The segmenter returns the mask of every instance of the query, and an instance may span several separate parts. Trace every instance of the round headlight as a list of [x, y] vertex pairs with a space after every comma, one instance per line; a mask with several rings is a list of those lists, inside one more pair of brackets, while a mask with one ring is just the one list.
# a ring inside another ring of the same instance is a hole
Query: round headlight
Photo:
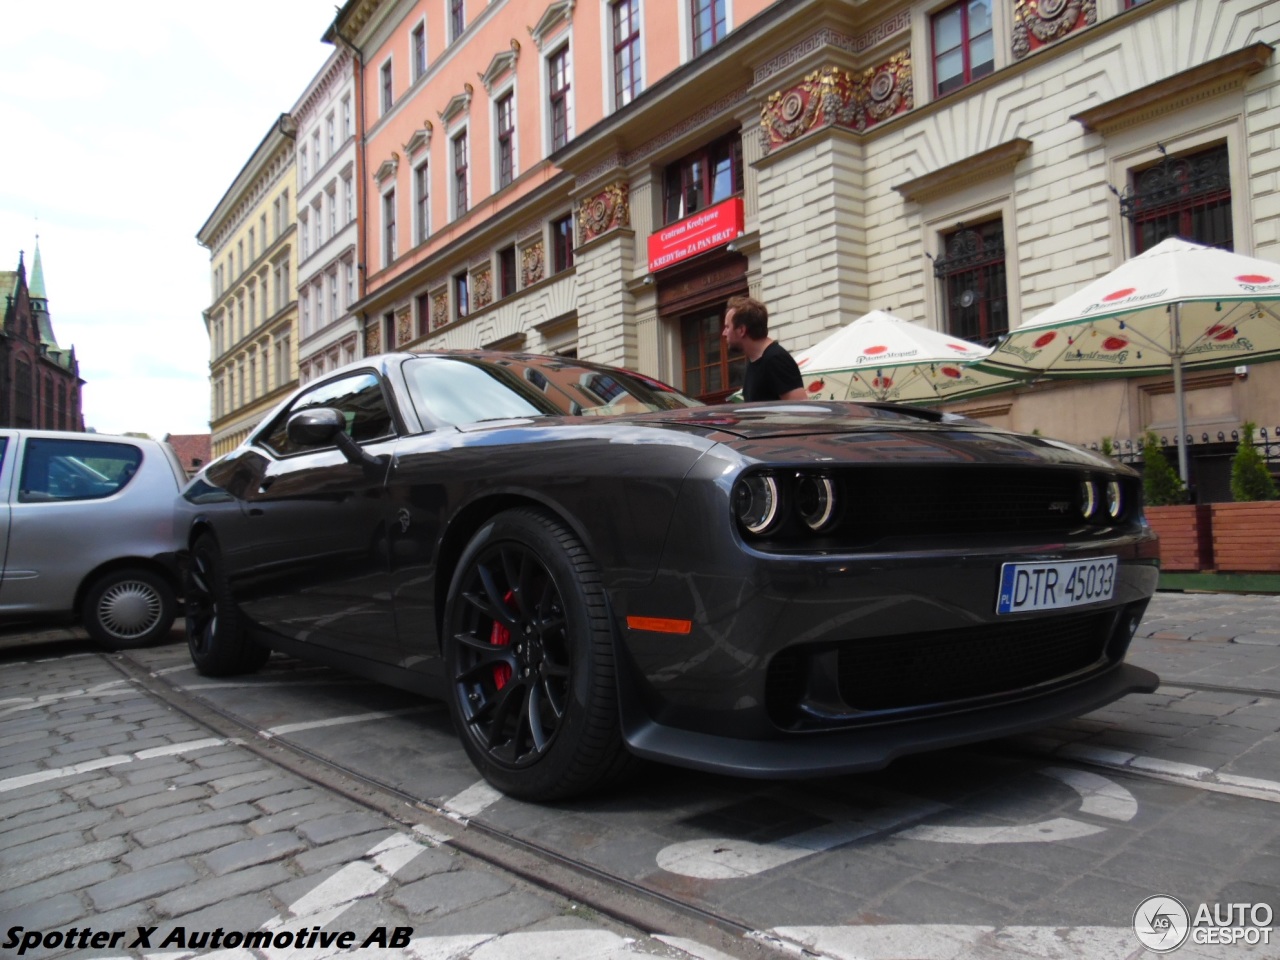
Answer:
[[1123, 494], [1120, 482], [1112, 479], [1106, 486], [1106, 505], [1108, 515], [1113, 519], [1117, 519], [1122, 515], [1124, 508]]
[[1092, 480], [1082, 481], [1080, 492], [1080, 510], [1083, 517], [1087, 519], [1094, 515], [1098, 507], [1098, 493], [1097, 484]]
[[745, 529], [752, 534], [763, 534], [773, 527], [779, 518], [780, 497], [777, 482], [773, 476], [762, 474], [740, 478], [734, 488], [733, 503], [735, 513]]
[[821, 531], [831, 523], [834, 517], [836, 501], [834, 485], [829, 477], [819, 475], [801, 474], [797, 477], [796, 494], [796, 508], [806, 525], [813, 531]]

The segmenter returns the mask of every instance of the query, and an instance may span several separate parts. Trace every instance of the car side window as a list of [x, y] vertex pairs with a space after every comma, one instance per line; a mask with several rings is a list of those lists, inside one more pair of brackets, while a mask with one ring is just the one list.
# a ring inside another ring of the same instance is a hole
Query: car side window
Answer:
[[132, 444], [68, 439], [28, 438], [24, 444], [18, 500], [23, 503], [99, 499], [117, 493], [132, 479], [142, 461], [142, 451]]
[[302, 394], [279, 415], [268, 430], [258, 440], [278, 455], [285, 456], [302, 452], [310, 448], [295, 443], [287, 437], [287, 424], [290, 417], [302, 410], [324, 407], [336, 409], [346, 418], [346, 433], [358, 443], [378, 440], [394, 434], [393, 419], [378, 377], [371, 371], [341, 378], [321, 384]]

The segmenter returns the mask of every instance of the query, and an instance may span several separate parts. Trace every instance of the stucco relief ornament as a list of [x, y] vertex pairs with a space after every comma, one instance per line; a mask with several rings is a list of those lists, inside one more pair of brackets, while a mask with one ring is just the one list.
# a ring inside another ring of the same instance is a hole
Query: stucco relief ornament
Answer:
[[490, 304], [493, 300], [492, 272], [488, 269], [484, 269], [473, 274], [473, 292], [474, 308], [479, 309]]
[[432, 296], [431, 307], [431, 329], [434, 330], [448, 323], [448, 297], [447, 290], [440, 290]]
[[822, 80], [820, 72], [816, 71], [805, 77], [801, 83], [785, 93], [780, 91], [773, 94], [767, 99], [762, 109], [762, 126], [770, 144], [780, 144], [790, 141], [812, 127], [822, 105]]
[[542, 241], [538, 241], [526, 248], [522, 252], [522, 286], [529, 286], [543, 279], [544, 269], [544, 254]]
[[397, 314], [397, 326], [396, 341], [397, 345], [408, 343], [413, 337], [412, 315], [410, 309], [406, 309]]
[[1032, 51], [1032, 37], [1037, 41], [1037, 46], [1055, 41], [1071, 32], [1079, 24], [1082, 13], [1084, 24], [1096, 23], [1096, 0], [1018, 0], [1014, 13], [1014, 25], [1012, 49], [1015, 58], [1022, 58]]
[[589, 241], [612, 229], [629, 226], [629, 189], [627, 184], [619, 183], [610, 186], [592, 198], [582, 201], [579, 208], [579, 224], [583, 242]]
[[856, 94], [856, 85], [852, 77], [846, 72], [834, 67], [829, 67], [823, 70], [821, 81], [823, 121], [827, 125], [838, 125], [846, 127], [858, 127], [861, 116]]
[[381, 347], [381, 339], [378, 325], [374, 323], [365, 328], [365, 352], [366, 356], [371, 356], [382, 352]]
[[871, 69], [864, 75], [865, 107], [866, 113], [872, 122], [879, 122], [913, 106], [913, 87], [910, 62], [908, 54], [897, 54], [881, 67]]

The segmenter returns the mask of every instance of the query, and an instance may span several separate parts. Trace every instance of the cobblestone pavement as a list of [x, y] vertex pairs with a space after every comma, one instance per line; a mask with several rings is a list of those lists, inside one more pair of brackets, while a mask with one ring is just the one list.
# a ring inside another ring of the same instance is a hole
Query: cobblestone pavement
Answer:
[[[624, 923], [587, 910], [553, 882], [539, 882], [537, 863], [512, 873], [471, 854], [458, 824], [409, 804], [390, 813], [272, 759], [270, 753], [177, 712], [130, 679], [72, 629], [0, 635], [0, 957], [326, 958], [356, 956], [487, 960], [659, 956], [710, 960], [787, 952], [842, 960], [1133, 959], [1146, 956], [1119, 915], [1097, 920], [1099, 897], [1129, 909], [1148, 893], [1210, 889], [1279, 907], [1275, 811], [1280, 788], [1280, 596], [1160, 593], [1135, 637], [1130, 659], [1161, 674], [1162, 688], [996, 747], [992, 755], [914, 763], [994, 803], [972, 823], [1000, 823], [1004, 807], [1042, 803], [1043, 757], [1124, 774], [1118, 782], [1138, 794], [1137, 817], [1119, 801], [1129, 793], [1078, 772], [1070, 780], [1089, 808], [1135, 818], [1111, 823], [1107, 832], [1056, 844], [971, 846], [923, 842], [908, 831], [882, 844], [820, 858], [822, 835], [846, 824], [814, 827], [810, 863], [765, 871], [758, 882], [718, 888], [659, 871], [672, 896], [724, 890], [727, 911], [772, 918], [755, 939], [695, 924]], [[485, 812], [496, 822], [560, 833], [619, 860], [619, 873], [655, 871], [640, 821], [686, 778], [677, 773], [659, 777], [654, 799], [633, 807], [585, 804], [565, 828], [551, 811], [505, 801]], [[735, 812], [767, 826], [790, 794], [743, 787]], [[1280, 958], [1280, 947], [1187, 945], [1177, 958]], [[995, 777], [1010, 748], [1025, 748], [1035, 770], [1021, 778]], [[710, 838], [698, 815], [665, 827], [660, 816], [647, 830]], [[1016, 909], [1022, 902], [1053, 903], [1054, 926], [1021, 926], [1037, 912]], [[248, 935], [274, 938], [268, 951], [244, 946]], [[634, 845], [604, 843], [610, 831], [633, 834]], [[776, 844], [738, 844], [773, 856]], [[864, 781], [846, 777], [851, 798]], [[322, 934], [351, 938], [321, 946]], [[902, 922], [928, 915], [927, 926]], [[1234, 861], [1223, 864], [1224, 839]]]
[[[664, 942], [595, 914], [452, 848], [449, 837], [422, 823], [397, 822], [272, 764], [235, 740], [215, 736], [136, 687], [99, 654], [87, 652], [43, 662], [7, 662], [0, 680], [0, 957], [224, 956], [228, 958], [351, 955], [410, 957], [688, 957], [676, 937]], [[687, 944], [700, 957], [724, 956], [710, 946]], [[265, 954], [242, 946], [269, 938], [274, 948]], [[367, 945], [368, 954], [339, 949]], [[330, 949], [314, 949], [328, 934]]]

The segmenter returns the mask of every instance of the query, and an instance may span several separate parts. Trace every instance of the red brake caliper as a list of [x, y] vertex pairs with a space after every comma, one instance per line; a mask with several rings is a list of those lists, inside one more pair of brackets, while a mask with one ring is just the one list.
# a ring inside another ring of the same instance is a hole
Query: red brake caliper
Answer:
[[[492, 645], [503, 646], [510, 645], [510, 630], [496, 620], [492, 624], [490, 639]], [[502, 689], [511, 678], [511, 668], [507, 663], [496, 664], [492, 669], [493, 680], [496, 689]], [[508, 607], [514, 609], [512, 603], [514, 592], [509, 590], [503, 598]]]

